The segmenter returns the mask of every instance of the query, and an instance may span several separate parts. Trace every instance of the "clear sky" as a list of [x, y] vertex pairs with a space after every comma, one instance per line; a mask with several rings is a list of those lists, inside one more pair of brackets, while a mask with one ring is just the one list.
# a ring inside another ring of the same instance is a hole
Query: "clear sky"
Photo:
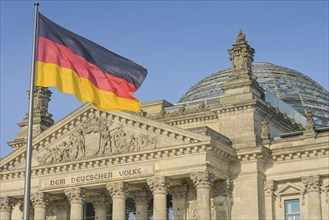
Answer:
[[[112, 51], [132, 60], [148, 69], [148, 76], [135, 96], [143, 102], [164, 99], [174, 104], [192, 86], [207, 76], [231, 65], [227, 50], [231, 47], [240, 28], [242, 28], [250, 44], [255, 50], [255, 61], [264, 61], [291, 68], [311, 77], [328, 90], [328, 0], [320, 1], [303, 1], [298, 1], [40, 1], [39, 11], [56, 23], [105, 47]], [[0, 158], [13, 151], [5, 142], [13, 140], [20, 129], [16, 123], [21, 122], [28, 109], [28, 93], [30, 74], [33, 26], [33, 1], [1, 1], [1, 132]], [[52, 87], [53, 96], [48, 109], [56, 122], [83, 104], [78, 102], [74, 96], [60, 93]]]

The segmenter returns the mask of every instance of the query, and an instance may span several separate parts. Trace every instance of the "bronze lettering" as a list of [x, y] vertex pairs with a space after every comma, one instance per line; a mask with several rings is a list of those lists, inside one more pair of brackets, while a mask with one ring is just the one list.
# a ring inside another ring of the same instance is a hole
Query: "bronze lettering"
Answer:
[[50, 182], [50, 186], [56, 186], [65, 184], [65, 179], [58, 179], [56, 180], [51, 180]]
[[137, 168], [135, 169], [123, 170], [119, 171], [119, 175], [122, 176], [129, 176], [141, 174], [142, 172], [141, 168]]

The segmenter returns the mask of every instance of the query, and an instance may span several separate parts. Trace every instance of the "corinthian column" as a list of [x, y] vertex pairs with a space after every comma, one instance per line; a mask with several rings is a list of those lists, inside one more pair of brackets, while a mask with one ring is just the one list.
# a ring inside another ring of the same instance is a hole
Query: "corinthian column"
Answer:
[[12, 199], [9, 197], [0, 197], [0, 219], [3, 220], [11, 220], [12, 206]]
[[167, 219], [167, 187], [168, 183], [166, 178], [162, 176], [158, 176], [148, 179], [147, 178], [147, 183], [149, 186], [153, 194], [153, 216], [154, 220], [162, 220]]
[[148, 219], [148, 209], [150, 198], [150, 194], [148, 191], [144, 190], [139, 190], [141, 191], [135, 191], [131, 192], [131, 194], [133, 197], [135, 203], [136, 211], [136, 220], [143, 220]]
[[70, 188], [65, 190], [64, 192], [68, 199], [70, 203], [71, 207], [70, 216], [70, 220], [83, 220], [83, 208], [85, 197], [85, 190], [78, 187], [73, 187], [75, 188]]
[[112, 183], [108, 183], [106, 186], [106, 187], [112, 198], [113, 203], [112, 212], [112, 219], [119, 220], [125, 220], [126, 218], [126, 203], [125, 203], [127, 191], [127, 184], [126, 184], [122, 182], [114, 182]]
[[210, 192], [211, 186], [213, 182], [215, 179], [213, 175], [213, 174], [208, 171], [202, 171], [200, 172], [192, 173], [191, 172], [190, 177], [197, 191], [197, 195], [198, 219], [211, 219], [210, 196]]
[[186, 201], [187, 189], [188, 191], [187, 185], [178, 185], [171, 187], [169, 191], [172, 196], [173, 202], [173, 219], [181, 220], [186, 219], [185, 212], [186, 214]]
[[99, 220], [106, 219], [107, 217], [107, 212], [109, 204], [109, 201], [107, 197], [103, 194], [101, 195], [100, 195], [93, 197], [92, 202], [95, 212], [95, 219]]
[[307, 194], [308, 204], [308, 209], [309, 219], [315, 219], [320, 220], [322, 219], [321, 210], [321, 206], [320, 187], [320, 176], [316, 176], [318, 175], [314, 176], [302, 177], [302, 181], [305, 186]]
[[46, 193], [40, 192], [36, 192], [38, 193], [33, 194], [31, 200], [32, 204], [34, 208], [34, 219], [37, 220], [45, 220], [46, 218], [46, 209], [48, 205], [49, 197], [50, 196]]

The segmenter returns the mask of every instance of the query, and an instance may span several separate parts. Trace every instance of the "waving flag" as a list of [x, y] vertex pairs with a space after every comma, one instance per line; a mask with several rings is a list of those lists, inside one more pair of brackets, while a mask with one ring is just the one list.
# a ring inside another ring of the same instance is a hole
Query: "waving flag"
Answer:
[[134, 98], [133, 94], [141, 85], [147, 74], [147, 70], [141, 66], [121, 56], [116, 54], [93, 42], [67, 30], [51, 21], [39, 13], [39, 19], [38, 42], [36, 64], [36, 76], [35, 85], [45, 87], [55, 86], [62, 92], [75, 95], [79, 101], [91, 103], [100, 109], [113, 110], [127, 110], [136, 112], [140, 111], [140, 101]]

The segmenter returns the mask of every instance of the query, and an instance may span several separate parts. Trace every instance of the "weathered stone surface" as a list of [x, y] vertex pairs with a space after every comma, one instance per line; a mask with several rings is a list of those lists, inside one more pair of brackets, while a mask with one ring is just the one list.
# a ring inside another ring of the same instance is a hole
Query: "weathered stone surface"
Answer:
[[[263, 91], [256, 82], [251, 70], [254, 51], [248, 44], [242, 31], [230, 52], [233, 69], [230, 79], [224, 87], [225, 93], [220, 102], [208, 104], [200, 103], [194, 106], [174, 106], [164, 100], [144, 103], [140, 113], [100, 111], [89, 105], [85, 105], [34, 137], [33, 141], [32, 176], [31, 186], [32, 202], [36, 208], [36, 216], [48, 219], [82, 219], [86, 205], [93, 208], [96, 217], [102, 219], [111, 214], [120, 219], [126, 219], [126, 210], [136, 206], [136, 219], [147, 219], [150, 207], [153, 201], [154, 217], [160, 219], [167, 219], [168, 198], [172, 199], [173, 216], [178, 219], [284, 219], [284, 201], [295, 199], [299, 201], [302, 219], [328, 219], [329, 178], [328, 173], [329, 165], [329, 128], [315, 129], [310, 112], [305, 131], [285, 114], [263, 101]], [[12, 143], [16, 150], [0, 161], [0, 219], [20, 219], [22, 215], [22, 206], [25, 158], [26, 154], [23, 140], [16, 140]], [[40, 91], [36, 101], [36, 109], [46, 117], [49, 98], [46, 91]], [[110, 213], [109, 204], [114, 212]]]

